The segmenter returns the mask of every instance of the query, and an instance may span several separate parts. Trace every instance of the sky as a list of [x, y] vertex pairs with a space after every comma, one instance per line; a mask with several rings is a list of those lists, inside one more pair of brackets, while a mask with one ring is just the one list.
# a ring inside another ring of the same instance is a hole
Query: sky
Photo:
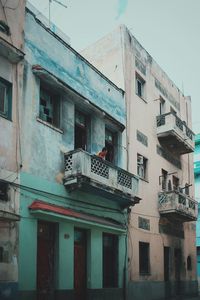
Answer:
[[[66, 8], [51, 0], [51, 21], [57, 25], [71, 40], [71, 46], [78, 51], [82, 50], [116, 28], [120, 24], [125, 24], [142, 45], [174, 82], [177, 86], [186, 96], [190, 95], [192, 100], [192, 107], [193, 129], [194, 133], [200, 133], [200, 56], [200, 0], [114, 0], [58, 0], [67, 6]], [[49, 17], [49, 0], [28, 0], [32, 4], [46, 16]]]

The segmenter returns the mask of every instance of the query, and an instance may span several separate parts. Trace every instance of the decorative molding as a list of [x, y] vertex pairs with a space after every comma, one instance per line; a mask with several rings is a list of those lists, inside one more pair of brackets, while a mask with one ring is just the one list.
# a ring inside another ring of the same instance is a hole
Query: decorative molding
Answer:
[[146, 67], [136, 56], [135, 59], [135, 65], [138, 70], [144, 75], [146, 75]]
[[138, 130], [137, 131], [137, 140], [147, 147], [148, 147], [148, 137]]
[[138, 227], [142, 229], [150, 231], [150, 220], [139, 216], [138, 219]]

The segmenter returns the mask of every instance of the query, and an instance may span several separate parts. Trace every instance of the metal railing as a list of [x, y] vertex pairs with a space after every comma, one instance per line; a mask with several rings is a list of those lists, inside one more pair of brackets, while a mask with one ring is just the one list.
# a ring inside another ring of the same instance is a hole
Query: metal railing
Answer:
[[172, 133], [175, 136], [177, 136], [177, 139], [182, 142], [185, 146], [193, 151], [194, 149], [194, 134], [190, 128], [189, 129], [184, 120], [183, 122], [176, 114], [170, 112], [156, 117], [157, 131], [157, 133], [159, 137], [166, 136], [167, 133], [170, 134]]
[[188, 221], [196, 220], [197, 218], [198, 209], [198, 205], [197, 201], [196, 201], [188, 195], [175, 190], [172, 191], [168, 191], [160, 192], [158, 195], [158, 208], [160, 213], [175, 213], [180, 214], [188, 218]]

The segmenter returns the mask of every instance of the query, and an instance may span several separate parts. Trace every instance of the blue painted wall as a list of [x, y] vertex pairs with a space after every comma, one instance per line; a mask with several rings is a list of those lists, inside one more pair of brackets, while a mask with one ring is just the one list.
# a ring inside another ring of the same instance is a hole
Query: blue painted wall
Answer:
[[[125, 125], [126, 121], [125, 106], [123, 91], [119, 89], [96, 70], [71, 48], [63, 43], [39, 23], [31, 12], [27, 10], [25, 28], [25, 53], [24, 78], [21, 121], [21, 125], [23, 137], [22, 142], [22, 152], [23, 166], [20, 177], [22, 187], [20, 191], [20, 213], [21, 217], [19, 241], [19, 276], [20, 300], [33, 299], [36, 292], [37, 231], [37, 220], [42, 219], [57, 223], [59, 230], [57, 238], [59, 246], [56, 290], [73, 290], [73, 249], [74, 245], [73, 235], [75, 226], [79, 226], [88, 230], [89, 235], [88, 274], [87, 282], [89, 288], [102, 288], [102, 238], [103, 232], [119, 234], [119, 287], [123, 287], [123, 272], [126, 249], [125, 230], [118, 230], [96, 224], [86, 224], [82, 221], [73, 221], [51, 214], [35, 215], [29, 211], [29, 207], [34, 200], [38, 199], [56, 205], [69, 208], [89, 214], [111, 219], [123, 224], [127, 221], [126, 211], [120, 211], [119, 203], [89, 193], [77, 192], [69, 193], [65, 188], [62, 181], [64, 170], [64, 153], [74, 149], [74, 139], [75, 107], [84, 108], [84, 102], [85, 98], [112, 117], [118, 124]], [[32, 65], [40, 65], [63, 82], [69, 88], [61, 96], [62, 105], [60, 130], [51, 127], [38, 120], [40, 96], [40, 79], [32, 71]], [[103, 115], [94, 112], [89, 115], [91, 120], [90, 145], [88, 152], [95, 153], [101, 149], [105, 142], [105, 133], [106, 121]], [[118, 131], [118, 166], [125, 168], [125, 156], [126, 134]], [[62, 239], [65, 232], [71, 237], [67, 240]], [[78, 94], [71, 93], [71, 89]], [[110, 124], [116, 128], [117, 124]], [[65, 251], [69, 255], [64, 255]]]

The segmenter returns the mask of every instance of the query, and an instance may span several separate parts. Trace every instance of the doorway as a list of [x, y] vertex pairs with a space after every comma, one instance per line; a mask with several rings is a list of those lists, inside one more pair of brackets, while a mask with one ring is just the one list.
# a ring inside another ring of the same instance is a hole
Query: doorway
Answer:
[[54, 284], [55, 264], [55, 224], [50, 222], [38, 221], [37, 244], [37, 300], [54, 300]]
[[84, 300], [86, 299], [86, 295], [87, 281], [86, 282], [87, 274], [87, 234], [86, 230], [81, 229], [79, 228], [75, 228], [74, 233], [74, 284], [75, 296], [75, 300]]
[[175, 248], [174, 251], [174, 258], [175, 274], [175, 291], [177, 295], [179, 295], [181, 291], [180, 281], [181, 277], [181, 249], [177, 248]]

